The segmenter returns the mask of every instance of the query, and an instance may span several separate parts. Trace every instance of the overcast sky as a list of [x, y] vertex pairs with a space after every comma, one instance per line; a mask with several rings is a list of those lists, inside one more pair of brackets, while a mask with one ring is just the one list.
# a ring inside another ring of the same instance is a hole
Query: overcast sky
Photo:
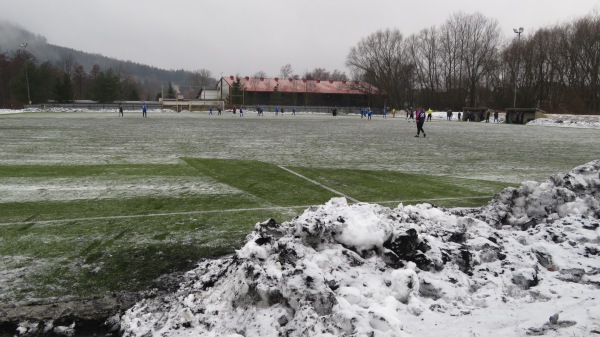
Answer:
[[2, 0], [0, 19], [9, 21], [47, 38], [48, 43], [167, 69], [183, 69], [187, 70], [208, 69], [214, 77], [233, 75], [250, 76], [261, 70], [273, 77], [278, 76], [280, 68], [287, 63], [291, 64], [294, 73], [299, 75], [318, 67], [331, 71], [337, 69], [349, 73], [344, 64], [351, 47], [356, 45], [361, 39], [381, 29], [397, 27], [406, 37], [427, 27], [443, 24], [451, 15], [460, 12], [468, 14], [478, 12], [489, 18], [497, 19], [507, 39], [516, 37], [511, 28], [523, 27], [525, 35], [539, 28], [566, 22], [600, 10], [600, 0], [359, 0], [83, 0]]

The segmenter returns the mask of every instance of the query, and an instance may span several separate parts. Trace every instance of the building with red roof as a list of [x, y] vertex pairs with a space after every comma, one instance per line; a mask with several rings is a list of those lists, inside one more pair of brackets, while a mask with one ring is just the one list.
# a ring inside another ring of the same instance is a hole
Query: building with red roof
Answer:
[[260, 104], [275, 105], [318, 106], [351, 106], [355, 107], [372, 105], [374, 101], [381, 101], [379, 91], [374, 87], [364, 82], [358, 81], [344, 81], [322, 80], [265, 78], [253, 77], [240, 77], [230, 76], [221, 78], [217, 85], [218, 95], [229, 104], [236, 105], [256, 105]]

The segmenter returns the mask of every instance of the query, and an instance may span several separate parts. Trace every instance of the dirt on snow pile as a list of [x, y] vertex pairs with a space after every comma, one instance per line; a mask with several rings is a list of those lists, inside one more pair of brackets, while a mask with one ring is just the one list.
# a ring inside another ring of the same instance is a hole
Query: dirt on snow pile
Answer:
[[324, 205], [310, 208], [292, 221], [280, 224], [272, 220], [257, 224], [244, 246], [233, 256], [215, 260], [202, 260], [195, 269], [188, 272], [178, 291], [169, 295], [142, 300], [119, 319], [124, 336], [490, 336], [550, 335], [555, 336], [585, 336], [600, 334], [600, 228], [600, 159], [542, 183], [526, 182], [519, 188], [510, 188], [497, 195], [487, 206], [474, 210], [445, 210], [426, 204], [388, 208], [372, 204], [348, 204], [344, 198], [334, 198]]

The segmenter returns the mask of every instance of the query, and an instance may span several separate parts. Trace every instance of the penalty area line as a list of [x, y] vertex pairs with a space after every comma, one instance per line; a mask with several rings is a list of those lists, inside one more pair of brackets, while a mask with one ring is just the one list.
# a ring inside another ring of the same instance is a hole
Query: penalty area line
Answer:
[[81, 218], [65, 219], [32, 221], [0, 223], [0, 226], [19, 225], [35, 224], [36, 225], [51, 224], [56, 223], [78, 221], [93, 221], [104, 220], [129, 219], [151, 217], [157, 217], [179, 215], [192, 215], [197, 214], [220, 213], [234, 212], [255, 211], [281, 210], [304, 209], [311, 207], [311, 205], [304, 206], [277, 206], [258, 208], [252, 208], [230, 209], [195, 211], [164, 213], [143, 214], [135, 215], [123, 215]]
[[369, 203], [394, 203], [415, 202], [440, 201], [451, 200], [473, 199], [491, 199], [495, 196], [491, 195], [493, 196], [486, 196], [464, 197], [455, 197], [441, 198], [419, 199], [396, 200], [382, 201], [375, 201]]
[[[95, 217], [79, 218], [66, 219], [31, 221], [0, 223], [0, 226], [23, 225], [40, 225], [79, 221], [95, 221], [104, 220], [127, 219], [181, 215], [207, 214], [212, 213], [220, 213], [252, 211], [286, 210], [301, 209], [306, 209], [316, 205], [306, 205], [302, 206], [276, 206], [257, 208], [249, 208], [227, 209], [215, 210], [193, 211], [182, 212], [162, 213], [131, 215], [124, 215]], [[360, 202], [340, 193], [340, 195], [352, 200], [356, 203], [360, 203], [381, 204], [386, 203], [419, 202], [442, 200], [451, 200], [472, 199], [493, 198], [493, 196], [465, 197], [445, 198], [419, 199], [407, 200]]]
[[354, 202], [356, 203], [360, 203], [360, 201], [345, 194], [341, 192], [336, 190], [316, 181], [298, 173], [292, 170], [282, 166], [278, 165], [278, 167], [288, 172], [308, 181], [309, 182], [327, 190]]

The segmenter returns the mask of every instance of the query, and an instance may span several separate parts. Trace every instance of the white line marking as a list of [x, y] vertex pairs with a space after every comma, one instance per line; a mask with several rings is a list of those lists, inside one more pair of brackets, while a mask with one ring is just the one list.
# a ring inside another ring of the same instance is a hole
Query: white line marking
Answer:
[[79, 218], [68, 219], [50, 220], [39, 220], [41, 221], [34, 220], [22, 222], [0, 223], [0, 226], [16, 225], [39, 224], [48, 224], [64, 222], [79, 221], [107, 220], [118, 219], [125, 219], [149, 217], [171, 216], [176, 215], [186, 215], [227, 212], [250, 211], [273, 210], [279, 209], [281, 210], [302, 208], [304, 209], [312, 206], [291, 206], [287, 207], [283, 206], [272, 206], [274, 207], [254, 208], [231, 209], [221, 210], [189, 211], [187, 212], [160, 213], [148, 214], [132, 215], [110, 216], [99, 217]]
[[[303, 206], [277, 206], [257, 208], [247, 208], [235, 209], [215, 210], [193, 211], [183, 212], [161, 213], [133, 215], [109, 216], [99, 217], [79, 218], [50, 220], [35, 220], [19, 222], [0, 223], [0, 226], [21, 225], [40, 225], [66, 222], [83, 221], [126, 219], [167, 216], [218, 213], [251, 211], [285, 210], [300, 209], [306, 209], [315, 205], [305, 205]], [[421, 201], [452, 200], [471, 199], [491, 198], [494, 196], [483, 196], [479, 197], [468, 197], [420, 199], [388, 201], [382, 201], [368, 202], [373, 204], [382, 203], [399, 203]]]
[[361, 202], [356, 199], [342, 193], [318, 182], [300, 174], [285, 167], [278, 165], [278, 167], [284, 170], [308, 181], [316, 185], [348, 199], [356, 203], [357, 203]]
[[429, 201], [437, 201], [450, 200], [471, 199], [481, 199], [485, 198], [487, 199], [491, 199], [495, 196], [479, 196], [475, 197], [462, 197], [442, 198], [421, 199], [410, 199], [397, 201], [393, 200], [389, 201], [374, 201], [370, 203], [392, 203], [399, 202], [397, 203], [404, 202], [408, 202]]

